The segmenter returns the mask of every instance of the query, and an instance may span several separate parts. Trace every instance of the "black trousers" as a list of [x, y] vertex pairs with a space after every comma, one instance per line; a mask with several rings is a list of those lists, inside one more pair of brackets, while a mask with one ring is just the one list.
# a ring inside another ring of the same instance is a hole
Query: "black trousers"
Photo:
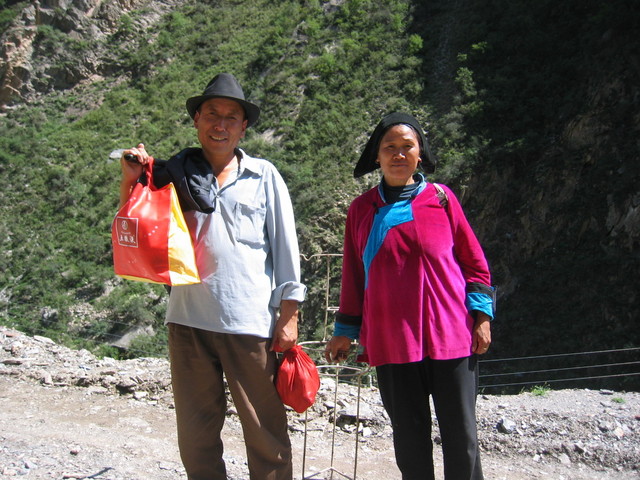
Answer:
[[433, 461], [433, 445], [431, 435], [431, 412], [428, 396], [432, 396], [441, 436], [444, 462], [444, 475], [446, 480], [483, 480], [477, 437], [475, 408], [478, 384], [477, 357], [473, 355], [465, 358], [450, 360], [432, 360], [428, 358], [420, 362], [405, 364], [389, 364], [376, 367], [378, 382], [383, 403], [392, 423], [394, 446], [397, 464], [402, 474], [402, 480], [435, 480]]

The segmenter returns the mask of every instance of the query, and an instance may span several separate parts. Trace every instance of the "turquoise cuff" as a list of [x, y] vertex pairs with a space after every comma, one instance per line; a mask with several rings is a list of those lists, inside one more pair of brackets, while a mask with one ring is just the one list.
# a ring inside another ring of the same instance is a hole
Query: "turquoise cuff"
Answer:
[[360, 331], [360, 325], [349, 325], [336, 321], [334, 327], [334, 331], [333, 336], [344, 336], [348, 337], [353, 340], [358, 339]]
[[465, 304], [469, 312], [475, 311], [484, 313], [490, 317], [493, 320], [495, 313], [494, 304], [492, 296], [484, 293], [475, 292], [471, 292], [466, 294]]

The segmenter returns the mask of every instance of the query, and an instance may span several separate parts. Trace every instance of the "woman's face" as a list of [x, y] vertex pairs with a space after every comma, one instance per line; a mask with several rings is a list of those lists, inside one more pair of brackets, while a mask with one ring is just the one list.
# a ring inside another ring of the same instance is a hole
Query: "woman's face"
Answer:
[[377, 161], [380, 165], [386, 183], [390, 186], [402, 186], [414, 183], [413, 175], [418, 165], [421, 161], [420, 156], [420, 144], [416, 133], [411, 127], [401, 124], [390, 127], [383, 137], [379, 145]]

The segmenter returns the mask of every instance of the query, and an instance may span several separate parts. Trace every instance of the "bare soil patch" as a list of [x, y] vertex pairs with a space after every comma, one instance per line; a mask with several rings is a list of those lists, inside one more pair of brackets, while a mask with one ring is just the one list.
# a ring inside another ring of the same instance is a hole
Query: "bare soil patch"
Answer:
[[[86, 351], [70, 350], [41, 337], [30, 337], [0, 326], [0, 478], [65, 479], [157, 480], [186, 478], [178, 455], [168, 364], [164, 359], [142, 359], [123, 361], [96, 358]], [[478, 400], [478, 423], [486, 478], [500, 480], [550, 479], [557, 480], [634, 480], [640, 478], [640, 394], [583, 390], [561, 390], [538, 396], [528, 393], [511, 396], [480, 396]], [[302, 465], [304, 460], [305, 476], [315, 478], [400, 479], [400, 474], [395, 466], [390, 427], [375, 388], [361, 388], [360, 431], [356, 438], [357, 388], [340, 383], [337, 396], [333, 377], [324, 377], [315, 405], [305, 414], [290, 413], [291, 436], [294, 447], [294, 478], [302, 479]], [[231, 403], [224, 431], [227, 464], [231, 480], [248, 479], [241, 430]], [[434, 432], [437, 468], [442, 479], [437, 427]], [[334, 428], [333, 411], [338, 419]]]

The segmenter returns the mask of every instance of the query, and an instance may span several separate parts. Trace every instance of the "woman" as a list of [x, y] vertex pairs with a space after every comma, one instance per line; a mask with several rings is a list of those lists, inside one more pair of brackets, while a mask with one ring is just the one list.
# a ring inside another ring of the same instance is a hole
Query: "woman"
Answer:
[[393, 113], [384, 117], [373, 132], [355, 169], [354, 176], [358, 177], [379, 168], [382, 172], [381, 184], [352, 201], [346, 221], [340, 305], [333, 336], [326, 346], [325, 356], [329, 362], [343, 360], [353, 340], [358, 338], [366, 360], [375, 367], [383, 403], [392, 423], [396, 461], [404, 480], [434, 479], [429, 396], [433, 399], [442, 439], [445, 479], [450, 480], [483, 479], [476, 430], [475, 403], [477, 391], [477, 354], [485, 354], [491, 341], [490, 321], [493, 317], [493, 290], [488, 266], [481, 248], [454, 194], [446, 187], [427, 182], [417, 167], [430, 174], [436, 168], [423, 131], [416, 119], [405, 113]]

